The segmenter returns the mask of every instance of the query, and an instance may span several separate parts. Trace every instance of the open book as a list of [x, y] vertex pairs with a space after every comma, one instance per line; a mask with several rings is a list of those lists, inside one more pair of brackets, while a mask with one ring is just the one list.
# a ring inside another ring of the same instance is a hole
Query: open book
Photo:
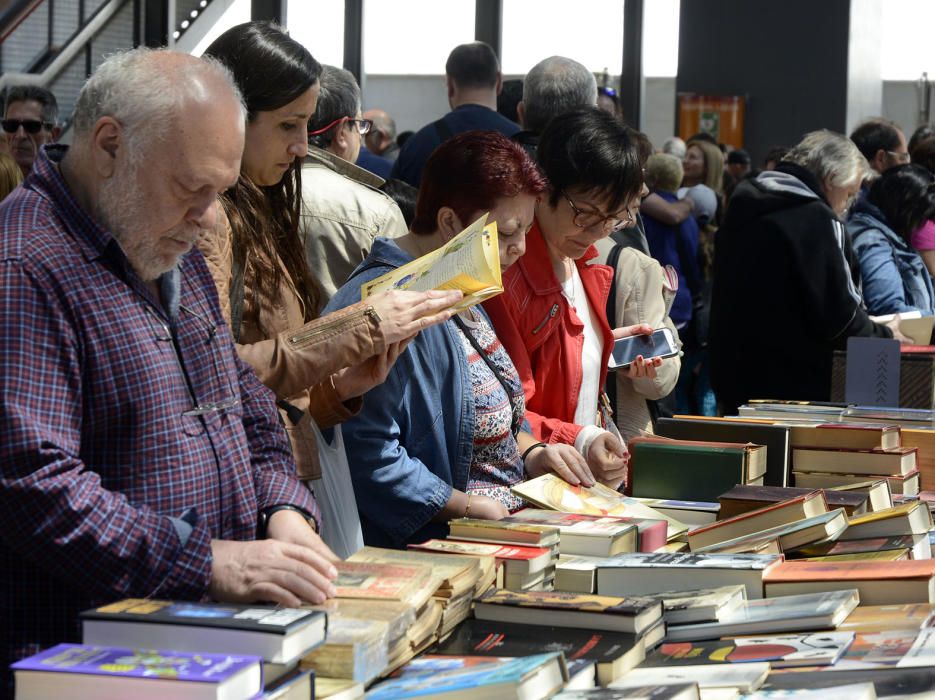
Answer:
[[502, 292], [502, 285], [496, 222], [486, 223], [487, 213], [441, 247], [405, 265], [362, 285], [361, 298], [390, 289], [406, 289], [420, 291], [457, 289], [463, 291], [464, 297], [454, 308], [463, 309], [470, 307]]

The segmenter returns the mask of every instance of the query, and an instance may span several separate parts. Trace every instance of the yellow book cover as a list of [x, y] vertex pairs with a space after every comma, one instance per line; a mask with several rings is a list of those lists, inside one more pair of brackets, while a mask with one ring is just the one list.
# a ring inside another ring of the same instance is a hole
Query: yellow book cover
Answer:
[[465, 296], [454, 308], [462, 310], [503, 292], [496, 222], [486, 223], [487, 214], [485, 214], [441, 247], [413, 261], [364, 284], [361, 288], [361, 299], [391, 289], [407, 289], [415, 291], [444, 290], [461, 290]]
[[910, 515], [919, 508], [925, 506], [922, 502], [914, 501], [885, 509], [867, 513], [850, 519], [848, 523], [852, 526], [870, 522], [875, 522], [887, 519], [901, 517]]
[[891, 561], [908, 560], [909, 549], [894, 549], [884, 551], [856, 553], [833, 555], [828, 555], [802, 558], [805, 561], [823, 561], [830, 562], [853, 561]]

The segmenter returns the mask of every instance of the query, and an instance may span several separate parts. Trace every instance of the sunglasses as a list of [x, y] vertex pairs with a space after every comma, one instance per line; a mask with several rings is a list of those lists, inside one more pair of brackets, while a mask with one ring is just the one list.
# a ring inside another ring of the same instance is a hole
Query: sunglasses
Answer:
[[44, 128], [48, 130], [52, 129], [54, 125], [50, 122], [44, 122], [36, 120], [3, 119], [0, 123], [4, 131], [11, 134], [16, 133], [21, 126], [25, 132], [29, 134], [37, 134]]

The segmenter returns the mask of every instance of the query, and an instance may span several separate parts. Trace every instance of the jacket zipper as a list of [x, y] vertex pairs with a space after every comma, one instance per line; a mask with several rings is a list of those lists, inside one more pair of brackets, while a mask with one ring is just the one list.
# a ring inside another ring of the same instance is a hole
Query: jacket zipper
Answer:
[[[349, 320], [355, 317], [350, 315], [323, 324], [313, 329], [294, 335], [289, 338], [289, 342], [294, 346], [298, 345], [315, 337], [342, 325], [348, 324]], [[367, 311], [365, 310], [361, 312], [362, 316]]]
[[552, 307], [549, 313], [546, 318], [541, 321], [532, 331], [533, 335], [537, 334], [551, 319], [555, 317], [559, 309], [559, 306], [556, 302]]

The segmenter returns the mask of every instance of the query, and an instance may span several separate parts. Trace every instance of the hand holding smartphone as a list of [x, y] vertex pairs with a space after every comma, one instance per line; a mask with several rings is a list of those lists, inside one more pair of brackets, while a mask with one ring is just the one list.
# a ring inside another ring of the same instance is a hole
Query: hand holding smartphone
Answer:
[[678, 355], [679, 350], [671, 330], [667, 328], [660, 328], [649, 334], [634, 335], [616, 340], [608, 362], [609, 369], [626, 368], [640, 355], [646, 360], [656, 357], [664, 359]]

